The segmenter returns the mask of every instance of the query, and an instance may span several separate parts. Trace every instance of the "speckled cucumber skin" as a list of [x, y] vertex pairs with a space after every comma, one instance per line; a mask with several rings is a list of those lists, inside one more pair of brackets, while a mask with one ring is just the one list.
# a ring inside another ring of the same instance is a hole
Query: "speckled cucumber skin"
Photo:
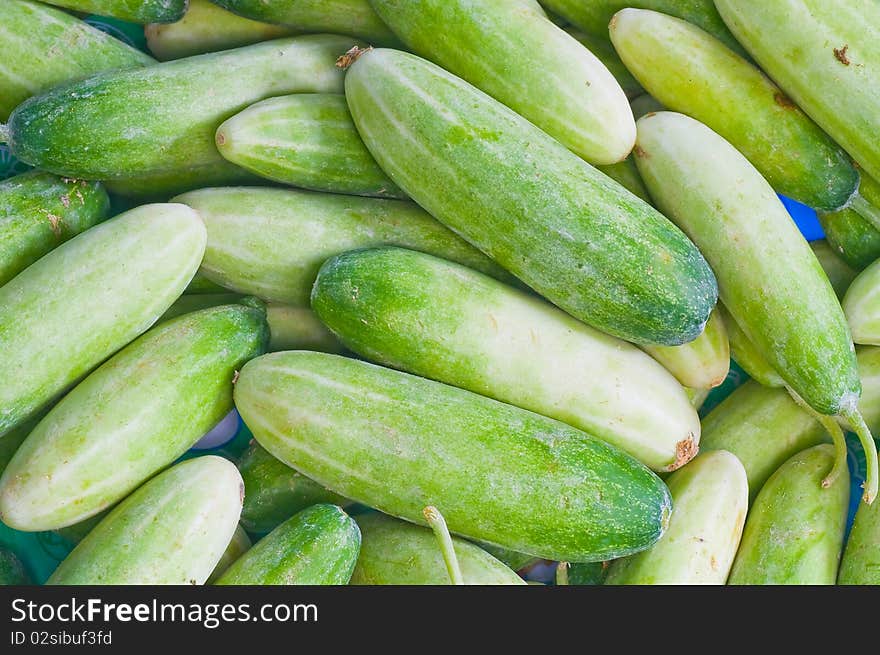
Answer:
[[[379, 513], [372, 513], [356, 517], [362, 536], [361, 548], [350, 584], [355, 585], [447, 585], [451, 584], [437, 539], [431, 530], [395, 519]], [[512, 570], [478, 546], [457, 538], [453, 538], [454, 549], [461, 568], [464, 585], [517, 585], [526, 583]]]
[[33, 584], [31, 580], [19, 558], [11, 551], [4, 548], [0, 548], [0, 586], [23, 585]]
[[90, 229], [53, 250], [0, 288], [0, 376], [5, 381], [0, 390], [0, 435], [28, 419], [95, 366], [149, 328], [180, 295], [201, 263], [207, 237], [204, 225], [194, 210], [179, 204], [144, 205]]
[[563, 310], [605, 332], [634, 342], [679, 345], [695, 339], [702, 331], [717, 297], [714, 276], [696, 247], [660, 213], [579, 158], [523, 118], [451, 74], [416, 56], [390, 50], [375, 50], [362, 55], [348, 71], [345, 94], [360, 135], [384, 171], [422, 207]]
[[109, 211], [109, 198], [99, 183], [64, 179], [43, 172], [31, 171], [0, 182], [0, 287], [25, 268], [57, 246], [105, 219]]
[[261, 445], [288, 465], [343, 496], [416, 523], [424, 523], [423, 508], [432, 504], [443, 514], [450, 530], [462, 536], [544, 558], [569, 561], [596, 561], [632, 553], [652, 545], [663, 533], [671, 508], [668, 491], [656, 475], [625, 453], [562, 423], [457, 388], [363, 362], [326, 354], [291, 352], [266, 355], [246, 364], [234, 389], [237, 408]]
[[217, 581], [217, 585], [344, 585], [348, 583], [354, 569], [361, 543], [361, 534], [357, 523], [338, 506], [327, 504], [318, 504], [303, 510], [277, 527], [234, 563]]
[[757, 68], [709, 34], [686, 21], [653, 11], [625, 8], [616, 14], [611, 24], [610, 35], [620, 57], [648, 92], [670, 110], [684, 113], [713, 129], [738, 149], [759, 171], [776, 191], [817, 209], [831, 211], [846, 206], [859, 184], [859, 174], [848, 155]]
[[842, 305], [855, 342], [859, 344], [880, 345], [880, 259], [862, 271], [850, 286], [843, 300]]
[[250, 538], [243, 528], [239, 525], [236, 529], [226, 549], [205, 584], [212, 584], [221, 576], [225, 573], [228, 568], [248, 551], [253, 546]]
[[5, 121], [16, 106], [33, 95], [44, 92], [57, 85], [86, 77], [102, 71], [150, 65], [155, 61], [145, 54], [61, 10], [28, 0], [3, 0], [0, 4], [0, 60], [4, 63], [0, 74], [0, 121]]
[[179, 20], [185, 13], [188, 0], [42, 0], [51, 4], [81, 12], [113, 17], [122, 20], [142, 24], [164, 22], [173, 22]]
[[344, 253], [325, 262], [312, 290], [312, 307], [321, 321], [351, 350], [375, 362], [459, 387], [562, 421], [615, 445], [657, 471], [673, 470], [685, 464], [698, 451], [699, 419], [680, 385], [663, 367], [632, 345], [589, 328], [543, 300], [457, 264], [398, 247]]
[[826, 240], [812, 241], [810, 245], [839, 299], [843, 299], [847, 291], [860, 272], [846, 262]]
[[850, 489], [848, 472], [844, 469], [839, 479], [827, 489], [822, 488], [821, 482], [835, 463], [833, 446], [823, 444], [798, 453], [787, 461], [773, 474], [760, 491], [748, 516], [739, 551], [730, 574], [728, 583], [738, 585], [778, 585], [787, 584], [833, 585], [836, 580], [843, 543]]
[[245, 362], [264, 353], [269, 337], [264, 311], [241, 305], [228, 305], [187, 314], [162, 324], [137, 339], [88, 376], [63, 398], [31, 432], [0, 478], [0, 520], [14, 529], [33, 531], [52, 530], [80, 522], [119, 501], [146, 480], [176, 460], [232, 410], [232, 379]]
[[308, 306], [311, 289], [320, 266], [328, 258], [348, 250], [385, 245], [397, 245], [431, 253], [456, 261], [503, 279], [511, 277], [487, 257], [455, 235], [417, 206], [409, 202], [292, 190], [235, 187], [206, 189], [178, 196], [175, 201], [189, 205], [198, 211], [208, 228], [208, 244], [201, 270], [206, 277], [231, 290], [254, 295], [269, 301], [299, 306]]
[[132, 585], [203, 584], [221, 558], [236, 530], [244, 491], [240, 475], [232, 462], [216, 456], [205, 456], [182, 462], [147, 482], [122, 502], [84, 538], [49, 578], [49, 585]]

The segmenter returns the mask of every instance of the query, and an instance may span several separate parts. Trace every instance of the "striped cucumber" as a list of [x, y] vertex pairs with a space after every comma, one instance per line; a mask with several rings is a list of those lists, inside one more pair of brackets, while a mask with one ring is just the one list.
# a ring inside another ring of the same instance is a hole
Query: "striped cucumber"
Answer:
[[[635, 137], [634, 122], [626, 96], [614, 77], [595, 55], [529, 3], [513, 2], [509, 0], [370, 0], [373, 8], [410, 49], [477, 87], [530, 121], [578, 155], [594, 164], [612, 164], [623, 160], [632, 149]], [[486, 123], [486, 137], [497, 128]], [[527, 58], [513, 53], [528, 53]]]
[[732, 359], [752, 378], [767, 387], [785, 387], [786, 382], [766, 359], [721, 303], [718, 308], [725, 321], [727, 328]]
[[176, 460], [232, 410], [232, 379], [245, 362], [265, 352], [268, 335], [264, 311], [241, 305], [227, 305], [183, 315], [151, 330], [115, 355], [67, 394], [31, 432], [0, 478], [0, 520], [15, 529], [31, 531], [52, 530], [77, 523], [118, 502], [147, 479]]
[[5, 380], [0, 391], [0, 436], [40, 410], [98, 364], [149, 328], [182, 292], [202, 261], [207, 231], [196, 212], [180, 204], [144, 205], [92, 228], [56, 248], [0, 288], [0, 379]]
[[186, 204], [198, 211], [208, 228], [208, 244], [201, 270], [205, 276], [231, 290], [255, 295], [269, 301], [308, 307], [310, 291], [320, 266], [327, 258], [348, 250], [392, 244], [427, 252], [453, 260], [501, 278], [509, 278], [508, 274], [481, 253], [459, 238], [414, 204], [407, 202], [291, 190], [256, 188], [217, 188], [201, 190], [179, 196], [174, 201]]
[[840, 565], [837, 582], [841, 585], [880, 585], [880, 506], [876, 505], [869, 506], [862, 504], [857, 511], [855, 518]]
[[838, 298], [842, 300], [855, 279], [859, 272], [845, 261], [826, 240], [819, 240], [810, 243], [811, 248], [829, 280]]
[[327, 504], [318, 504], [303, 510], [277, 527], [228, 568], [217, 581], [217, 585], [344, 585], [349, 583], [360, 550], [361, 536], [357, 523], [338, 506]]
[[614, 77], [630, 101], [646, 92], [621, 60], [607, 36], [601, 37], [570, 28], [565, 28], [567, 32], [595, 55]]
[[393, 181], [429, 212], [563, 310], [605, 332], [634, 342], [679, 345], [699, 337], [716, 301], [717, 289], [713, 274], [695, 246], [661, 214], [561, 146], [523, 118], [433, 64], [409, 54], [388, 50], [376, 50], [360, 55], [346, 76], [346, 96], [356, 125], [367, 146]]
[[117, 18], [121, 20], [141, 24], [178, 21], [184, 14], [189, 0], [41, 0], [47, 3], [79, 12], [95, 14]]
[[57, 246], [105, 219], [109, 211], [109, 199], [100, 184], [60, 178], [47, 173], [31, 171], [0, 182], [0, 286]]
[[5, 548], [0, 547], [0, 586], [23, 585], [33, 584], [21, 561], [13, 552]]
[[268, 99], [253, 105], [224, 122], [216, 132], [217, 149], [227, 160], [264, 178], [302, 188], [327, 192], [403, 199], [407, 197], [384, 173], [365, 146], [354, 125], [344, 96], [339, 94], [300, 94]]
[[844, 298], [842, 305], [855, 342], [859, 344], [880, 345], [880, 259], [861, 272], [849, 288]]
[[122, 502], [84, 538], [49, 578], [47, 585], [125, 585], [204, 584], [222, 556], [237, 528], [243, 492], [241, 477], [233, 464], [218, 456], [205, 456], [181, 462], [147, 482]]
[[243, 528], [239, 525], [236, 529], [226, 549], [207, 580], [205, 584], [212, 584], [236, 561], [252, 547], [252, 543], [249, 537]]
[[451, 531], [462, 536], [544, 558], [568, 561], [596, 561], [629, 554], [649, 547], [663, 534], [671, 509], [668, 490], [656, 475], [625, 453], [562, 423], [457, 388], [363, 362], [326, 354], [292, 352], [268, 354], [244, 365], [234, 391], [237, 408], [261, 445], [281, 460], [335, 492], [389, 514], [423, 524], [423, 509], [430, 504], [441, 509]]
[[396, 247], [344, 253], [325, 262], [312, 290], [312, 309], [345, 346], [370, 360], [478, 393], [562, 421], [615, 445], [659, 472], [680, 468], [698, 452], [699, 419], [680, 384], [656, 362], [635, 347], [586, 326], [541, 299], [459, 265], [424, 254]]

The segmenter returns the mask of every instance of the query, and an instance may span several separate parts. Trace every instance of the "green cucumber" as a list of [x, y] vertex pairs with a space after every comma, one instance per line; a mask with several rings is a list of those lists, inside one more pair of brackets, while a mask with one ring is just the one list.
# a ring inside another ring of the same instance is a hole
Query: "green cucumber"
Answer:
[[693, 407], [698, 411], [700, 410], [712, 391], [712, 389], [694, 389], [685, 387], [685, 391], [689, 398]]
[[827, 276], [838, 298], [842, 300], [851, 285], [858, 275], [859, 271], [849, 265], [825, 239], [811, 242], [810, 245], [815, 255]]
[[827, 585], [835, 584], [844, 537], [850, 488], [847, 470], [830, 488], [824, 489], [819, 484], [836, 462], [833, 446], [822, 444], [798, 453], [784, 463], [766, 482], [755, 500], [748, 517], [740, 546], [729, 577], [729, 584], [738, 585], [794, 584]]
[[189, 0], [41, 0], [47, 3], [80, 12], [112, 17], [125, 21], [142, 24], [178, 21], [184, 14]]
[[767, 387], [784, 387], [786, 382], [769, 363], [721, 303], [718, 308], [724, 318], [727, 329], [732, 359], [752, 378]]
[[329, 259], [319, 271], [312, 293], [312, 307], [319, 319], [351, 350], [375, 362], [478, 393], [562, 421], [621, 448], [656, 471], [670, 471], [685, 465], [698, 451], [699, 419], [680, 384], [660, 365], [633, 346], [592, 329], [540, 299], [457, 264], [417, 252], [396, 248], [353, 251]]
[[193, 312], [225, 305], [231, 305], [240, 303], [248, 297], [240, 294], [230, 293], [218, 293], [214, 294], [203, 294], [183, 295], [175, 301], [156, 323], [159, 324], [189, 313]]
[[[431, 530], [404, 522], [379, 513], [372, 513], [356, 517], [362, 536], [361, 548], [350, 584], [355, 585], [448, 585], [450, 582], [437, 540]], [[479, 547], [461, 539], [453, 538], [454, 547], [465, 585], [519, 585], [525, 583], [513, 570]]]
[[237, 470], [228, 460], [215, 456], [205, 456], [182, 462], [147, 482], [122, 502], [76, 546], [50, 577], [47, 585], [118, 585], [203, 584], [211, 574], [235, 533], [241, 508], [243, 485]]
[[179, 196], [174, 201], [186, 204], [198, 211], [208, 228], [208, 244], [201, 270], [205, 276], [231, 290], [254, 295], [269, 301], [308, 307], [310, 291], [320, 266], [327, 258], [348, 250], [392, 244], [427, 252], [453, 260], [498, 277], [509, 279], [509, 275], [481, 253], [459, 238], [414, 204], [409, 202], [290, 190], [255, 188], [217, 188], [201, 190]]
[[206, 241], [206, 228], [194, 210], [180, 204], [145, 205], [98, 225], [64, 243], [0, 287], [0, 379], [5, 380], [0, 391], [0, 436], [35, 414], [86, 373], [151, 326], [184, 290], [202, 260]]
[[374, 50], [361, 55], [349, 70], [346, 79], [346, 96], [359, 132], [384, 171], [421, 206], [563, 310], [605, 332], [634, 342], [679, 345], [699, 337], [716, 301], [717, 289], [713, 274], [695, 246], [660, 213], [581, 160], [523, 118], [442, 69], [413, 55], [389, 50]]
[[880, 290], [880, 260], [877, 260], [858, 275], [847, 291], [842, 304], [854, 341], [859, 344], [880, 345], [880, 298], [878, 294]]
[[[574, 152], [593, 164], [612, 164], [623, 160], [631, 151], [635, 136], [634, 122], [626, 96], [614, 77], [597, 57], [573, 37], [557, 26], [531, 4], [498, 0], [371, 0], [372, 7], [410, 49], [470, 83], [521, 115]], [[501, 127], [486, 123], [484, 139]], [[463, 105], [471, 102], [462, 98]]]
[[233, 166], [224, 160], [206, 165], [196, 165], [192, 168], [167, 171], [154, 174], [141, 175], [137, 177], [117, 180], [105, 180], [104, 185], [113, 198], [131, 202], [133, 206], [147, 202], [163, 202], [172, 196], [201, 188], [209, 184], [217, 186], [252, 184], [261, 184], [260, 178], [243, 169]]
[[629, 554], [649, 547], [663, 534], [671, 509], [668, 490], [657, 476], [624, 452], [567, 425], [461, 389], [344, 357], [306, 352], [268, 354], [244, 365], [235, 388], [236, 408], [261, 445], [278, 458], [333, 491], [391, 515], [424, 524], [423, 509], [430, 504], [442, 511], [452, 533], [547, 559], [571, 561], [596, 561]]
[[23, 585], [27, 585], [32, 584], [30, 577], [27, 573], [20, 559], [11, 551], [5, 548], [0, 548], [0, 586]]
[[857, 511], [855, 518], [840, 565], [837, 581], [839, 585], [880, 585], [880, 506], [875, 505], [869, 506], [862, 504]]
[[0, 121], [5, 121], [16, 107], [29, 97], [46, 91], [60, 84], [73, 81], [107, 70], [141, 67], [156, 63], [149, 56], [63, 11], [29, 0], [3, 0], [0, 4], [0, 74]]
[[[861, 271], [880, 257], [880, 232], [874, 225], [851, 206], [835, 212], [819, 212], [818, 217], [828, 242], [850, 266]], [[880, 185], [862, 171], [859, 195], [873, 206], [880, 206]]]
[[621, 162], [614, 164], [603, 166], [597, 166], [598, 171], [599, 170], [629, 191], [641, 199], [650, 204], [652, 203], [650, 196], [638, 172], [634, 159], [630, 156]]
[[223, 554], [205, 584], [212, 584], [229, 569], [229, 567], [246, 553], [252, 547], [252, 543], [249, 537], [243, 528], [239, 525], [236, 529], [231, 540]]
[[231, 293], [230, 291], [204, 277], [201, 273], [196, 273], [190, 283], [185, 290], [184, 295], [212, 295], [227, 294]]
[[113, 509], [109, 508], [89, 518], [72, 525], [63, 527], [52, 531], [67, 542], [73, 547], [82, 541]]
[[701, 454], [687, 466], [666, 479], [675, 508], [667, 531], [658, 543], [650, 549], [629, 557], [612, 562], [607, 573], [605, 585], [670, 585], [725, 584], [738, 548], [746, 519], [749, 496], [747, 477], [743, 466], [736, 456], [721, 449]]
[[0, 439], [0, 476], [12, 459], [15, 453], [38, 422], [37, 420], [31, 420], [21, 424], [5, 434]]
[[572, 564], [565, 562], [560, 562], [557, 566], [555, 577], [555, 584], [559, 586], [594, 586], [603, 585], [608, 567], [608, 563], [604, 562], [599, 562], [576, 564]]
[[757, 68], [710, 34], [683, 20], [653, 11], [625, 8], [614, 16], [610, 32], [612, 41], [623, 61], [648, 92], [670, 110], [684, 113], [702, 122], [726, 139], [742, 153], [778, 192], [817, 209], [832, 211], [847, 205], [859, 186], [859, 174], [848, 155]]
[[571, 28], [564, 28], [568, 33], [588, 49], [596, 56], [615, 78], [630, 101], [646, 92], [621, 60], [607, 36], [603, 37], [590, 34]]
[[109, 199], [100, 184], [60, 178], [44, 172], [31, 171], [0, 182], [0, 286], [57, 246], [105, 219], [109, 211]]
[[357, 560], [361, 542], [361, 535], [357, 523], [338, 506], [327, 504], [318, 504], [303, 510], [277, 527], [228, 568], [215, 584], [222, 585], [348, 585]]
[[71, 391], [40, 422], [18, 450], [0, 480], [0, 519], [12, 528], [29, 531], [52, 530], [77, 523], [120, 501], [147, 479], [176, 460], [232, 410], [232, 379], [245, 362], [265, 352], [268, 334], [264, 311], [241, 305], [226, 305], [184, 315], [166, 322], [137, 339], [97, 369]]

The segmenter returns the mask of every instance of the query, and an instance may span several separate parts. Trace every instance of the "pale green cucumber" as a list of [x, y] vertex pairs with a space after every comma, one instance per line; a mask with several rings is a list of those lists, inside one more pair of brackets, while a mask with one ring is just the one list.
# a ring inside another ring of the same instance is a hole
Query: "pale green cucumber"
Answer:
[[227, 160], [263, 178], [307, 189], [336, 193], [406, 199], [405, 195], [384, 173], [365, 146], [354, 125], [344, 96], [340, 94], [299, 94], [268, 99], [253, 105], [224, 122], [216, 132], [217, 149]]
[[5, 548], [0, 548], [0, 586], [21, 585], [27, 585], [32, 584], [30, 577], [27, 573], [20, 559], [11, 551]]
[[244, 491], [240, 475], [234, 465], [219, 456], [205, 456], [182, 462], [147, 482], [122, 502], [84, 538], [49, 578], [47, 585], [125, 585], [204, 584], [222, 556], [236, 530]]
[[870, 506], [863, 504], [858, 508], [855, 518], [840, 565], [837, 581], [839, 585], [880, 585], [880, 506], [874, 505]]
[[[614, 77], [596, 56], [530, 4], [500, 0], [371, 0], [372, 7], [410, 49], [477, 87], [530, 121], [578, 155], [594, 164], [612, 164], [623, 160], [632, 149], [635, 137], [634, 123], [626, 96]], [[495, 126], [486, 125], [487, 134], [495, 130]], [[526, 52], [529, 56], [511, 56]]]
[[493, 262], [450, 231], [417, 206], [409, 202], [290, 190], [255, 188], [214, 188], [185, 194], [174, 199], [197, 210], [208, 228], [208, 244], [201, 270], [206, 277], [231, 290], [254, 295], [269, 301], [307, 307], [312, 286], [321, 264], [330, 257], [349, 250], [386, 245], [397, 245], [431, 253], [469, 266], [503, 279], [511, 277]]
[[880, 259], [861, 272], [849, 288], [843, 300], [842, 305], [855, 342], [859, 344], [880, 345]]
[[787, 584], [833, 585], [836, 581], [839, 562], [843, 546], [850, 486], [847, 471], [828, 489], [819, 484], [835, 464], [834, 448], [829, 445], [818, 445], [795, 455], [784, 463], [766, 482], [755, 500], [748, 517], [740, 546], [729, 577], [729, 584], [744, 585]]
[[567, 28], [564, 30], [586, 47], [596, 56], [615, 78], [630, 101], [646, 92], [618, 56], [612, 44], [605, 34], [604, 37], [590, 34], [571, 28]]
[[[852, 205], [836, 212], [819, 212], [818, 217], [828, 242], [849, 265], [858, 270], [864, 269], [880, 257], [880, 233], [873, 223], [864, 217]], [[880, 184], [861, 170], [861, 180], [859, 188], [859, 196], [869, 204], [862, 203], [861, 209], [880, 206]]]
[[196, 271], [203, 256], [206, 240], [206, 228], [195, 211], [181, 204], [145, 205], [85, 231], [41, 258], [0, 289], [0, 377], [5, 381], [0, 390], [0, 436], [29, 418], [102, 361], [149, 328], [179, 296]]
[[771, 387], [784, 387], [786, 382], [769, 363], [723, 305], [719, 303], [718, 310], [724, 318], [727, 329], [731, 354], [732, 359], [752, 378], [764, 386]]
[[848, 155], [757, 68], [710, 34], [683, 20], [653, 11], [626, 8], [616, 14], [609, 33], [620, 57], [648, 92], [670, 110], [684, 113], [710, 127], [737, 148], [758, 170], [776, 191], [817, 209], [832, 211], [847, 205], [859, 186], [859, 174]]
[[630, 156], [621, 162], [614, 164], [597, 166], [597, 169], [638, 197], [650, 204], [652, 203], [650, 196], [638, 172], [634, 159]]
[[634, 342], [679, 345], [695, 339], [702, 332], [716, 299], [715, 279], [700, 253], [686, 237], [653, 208], [581, 160], [523, 118], [442, 69], [412, 55], [390, 50], [374, 50], [361, 55], [350, 69], [346, 78], [346, 96], [359, 132], [384, 171], [421, 206], [563, 310], [601, 330]]
[[842, 300], [859, 273], [856, 269], [849, 265], [825, 239], [811, 242], [810, 245], [815, 255], [827, 276], [838, 298]]
[[[450, 582], [436, 538], [431, 530], [404, 522], [379, 513], [372, 513], [356, 517], [362, 536], [361, 548], [350, 584], [355, 585], [449, 585]], [[453, 538], [454, 547], [465, 585], [519, 585], [525, 583], [513, 570], [479, 547], [461, 539]]]
[[179, 20], [184, 14], [189, 0], [41, 0], [50, 4], [70, 9], [78, 12], [89, 13], [112, 17], [125, 21], [142, 24], [162, 22], [171, 22]]
[[246, 553], [252, 547], [252, 543], [249, 537], [243, 528], [239, 525], [236, 529], [231, 540], [223, 554], [205, 584], [212, 584], [229, 569], [229, 567]]

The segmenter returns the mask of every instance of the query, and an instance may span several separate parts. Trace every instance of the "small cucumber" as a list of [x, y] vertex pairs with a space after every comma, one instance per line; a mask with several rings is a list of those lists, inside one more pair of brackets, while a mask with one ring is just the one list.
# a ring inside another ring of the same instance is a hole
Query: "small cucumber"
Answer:
[[825, 232], [827, 241], [848, 264], [857, 270], [862, 270], [880, 258], [880, 232], [851, 207], [834, 213], [819, 213], [820, 224]]
[[240, 512], [243, 487], [238, 471], [228, 460], [215, 456], [205, 456], [181, 462], [147, 482], [122, 502], [76, 546], [50, 577], [47, 585], [126, 585], [203, 584], [208, 578], [230, 542], [236, 529]]
[[837, 583], [841, 585], [880, 585], [880, 506], [875, 505], [869, 506], [862, 504], [857, 511], [855, 518], [841, 562]]
[[25, 585], [30, 585], [32, 582], [21, 561], [13, 552], [5, 548], [0, 547], [0, 586]]
[[849, 265], [825, 239], [811, 242], [810, 245], [816, 257], [827, 276], [838, 298], [842, 300], [855, 279], [858, 275], [859, 271]]
[[757, 496], [748, 517], [742, 539], [728, 582], [733, 585], [773, 585], [790, 584], [835, 585], [844, 538], [850, 487], [846, 470], [830, 488], [822, 488], [820, 482], [834, 466], [835, 455], [833, 446], [822, 444], [798, 453], [784, 463], [767, 481]]
[[785, 381], [769, 363], [742, 329], [725, 308], [723, 304], [719, 304], [718, 308], [725, 321], [727, 329], [732, 359], [752, 378], [764, 386], [771, 387], [785, 387]]
[[855, 342], [859, 344], [880, 345], [880, 259], [861, 272], [849, 288], [844, 298], [842, 305]]
[[50, 4], [66, 8], [79, 12], [95, 14], [117, 18], [121, 20], [141, 24], [167, 22], [173, 22], [179, 20], [185, 13], [188, 0], [42, 0]]
[[222, 585], [343, 585], [348, 584], [357, 561], [361, 543], [359, 525], [338, 506], [327, 504], [318, 504], [303, 510], [277, 527], [228, 568], [215, 584]]
[[575, 317], [609, 334], [640, 343], [678, 345], [691, 341], [701, 334], [716, 300], [717, 290], [713, 274], [695, 246], [661, 214], [576, 156], [520, 116], [439, 67], [412, 55], [392, 50], [374, 50], [361, 55], [346, 74], [346, 95], [354, 120], [368, 148], [391, 179], [424, 208], [546, 298]]
[[243, 528], [239, 525], [236, 529], [231, 540], [223, 554], [205, 584], [212, 584], [221, 576], [225, 573], [227, 569], [252, 547], [252, 543], [249, 537]]
[[101, 362], [150, 327], [184, 290], [202, 260], [206, 241], [205, 227], [195, 211], [179, 203], [141, 206], [90, 229], [68, 241], [34, 263], [0, 289], [0, 379], [5, 380], [0, 391], [0, 436], [29, 418]]

